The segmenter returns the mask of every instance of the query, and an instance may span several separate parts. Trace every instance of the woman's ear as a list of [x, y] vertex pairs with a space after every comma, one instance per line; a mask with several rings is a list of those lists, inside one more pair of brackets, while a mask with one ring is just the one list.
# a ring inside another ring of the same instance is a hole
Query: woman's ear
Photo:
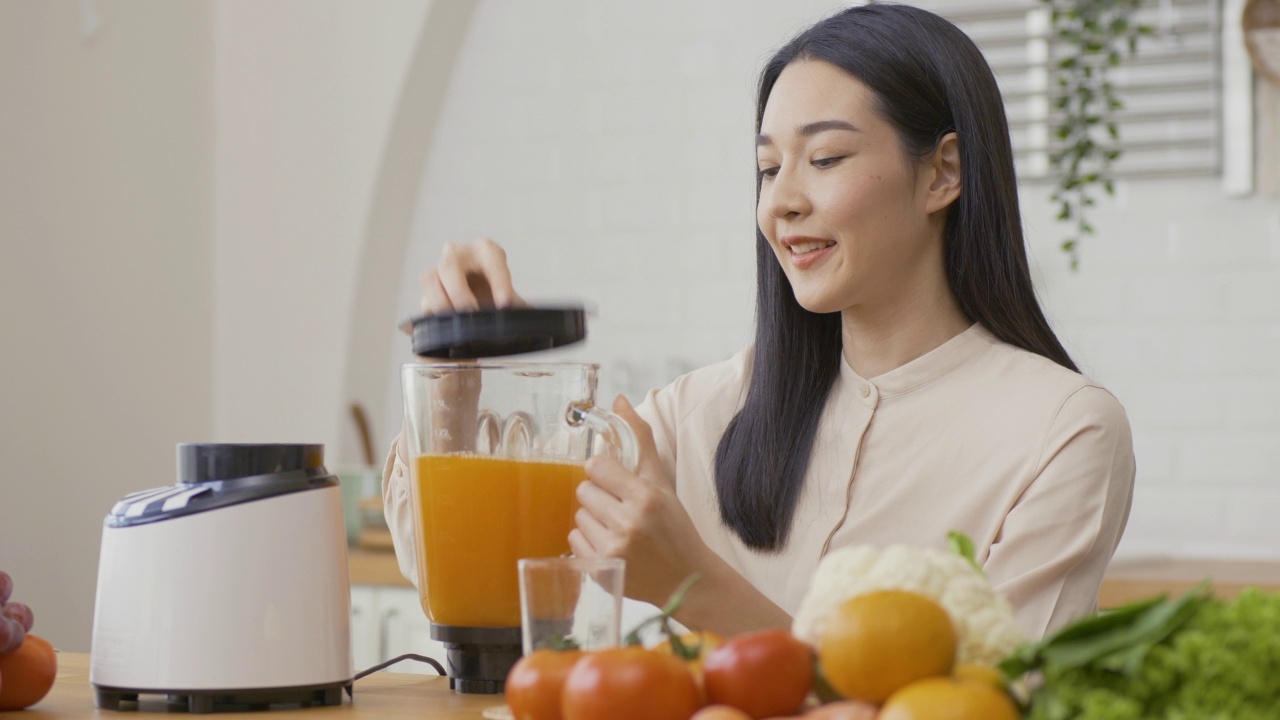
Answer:
[[932, 156], [927, 162], [929, 173], [931, 179], [927, 190], [926, 211], [931, 214], [949, 206], [960, 196], [962, 182], [957, 133], [949, 132], [939, 141]]

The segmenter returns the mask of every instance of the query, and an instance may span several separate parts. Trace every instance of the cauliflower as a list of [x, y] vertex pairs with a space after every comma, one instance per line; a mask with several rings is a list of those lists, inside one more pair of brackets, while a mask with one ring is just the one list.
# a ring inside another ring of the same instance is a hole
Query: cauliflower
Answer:
[[872, 591], [895, 589], [914, 592], [935, 600], [950, 614], [958, 635], [958, 662], [995, 665], [1027, 639], [1015, 620], [1009, 603], [995, 592], [985, 576], [969, 556], [935, 550], [895, 545], [883, 549], [871, 546], [854, 546], [832, 552], [819, 563], [811, 584], [794, 619], [792, 634], [816, 647], [829, 615], [847, 599]]

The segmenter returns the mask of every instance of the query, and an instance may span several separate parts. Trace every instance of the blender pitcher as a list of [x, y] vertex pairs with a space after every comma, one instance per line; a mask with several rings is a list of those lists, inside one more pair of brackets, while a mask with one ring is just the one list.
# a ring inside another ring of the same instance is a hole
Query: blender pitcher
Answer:
[[623, 419], [595, 405], [599, 365], [574, 363], [407, 363], [402, 370], [420, 599], [432, 626], [432, 637], [445, 643], [452, 688], [464, 692], [500, 692], [508, 669], [521, 656], [520, 611], [517, 560], [569, 554], [568, 536], [574, 525], [577, 485], [585, 479], [584, 463], [596, 452], [610, 452], [631, 470], [637, 465], [638, 449], [632, 430]]

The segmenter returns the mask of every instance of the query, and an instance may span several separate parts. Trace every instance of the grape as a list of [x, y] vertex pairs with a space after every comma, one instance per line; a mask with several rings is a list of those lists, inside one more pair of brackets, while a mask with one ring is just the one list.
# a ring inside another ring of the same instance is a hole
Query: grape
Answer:
[[13, 589], [13, 582], [11, 576], [4, 571], [0, 571], [0, 608], [6, 603], [10, 597]]
[[6, 605], [0, 610], [0, 614], [20, 624], [23, 628], [25, 632], [29, 632], [32, 628], [34, 620], [34, 614], [30, 607], [23, 603], [14, 602]]
[[26, 633], [21, 624], [4, 616], [0, 616], [0, 654], [11, 652], [15, 650], [22, 645], [25, 639]]

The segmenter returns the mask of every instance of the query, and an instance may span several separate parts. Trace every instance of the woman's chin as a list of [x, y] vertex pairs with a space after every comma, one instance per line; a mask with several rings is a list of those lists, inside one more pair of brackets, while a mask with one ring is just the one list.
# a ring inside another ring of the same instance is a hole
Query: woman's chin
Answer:
[[795, 297], [799, 305], [807, 311], [818, 314], [826, 314], [843, 311], [844, 307], [836, 298], [824, 293], [816, 293], [796, 292]]

